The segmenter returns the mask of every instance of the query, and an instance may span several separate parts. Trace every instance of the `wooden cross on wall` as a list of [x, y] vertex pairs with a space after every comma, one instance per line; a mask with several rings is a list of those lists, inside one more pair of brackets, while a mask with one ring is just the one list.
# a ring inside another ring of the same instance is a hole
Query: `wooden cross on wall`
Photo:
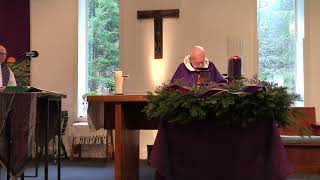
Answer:
[[153, 18], [154, 20], [154, 58], [157, 59], [162, 59], [163, 55], [163, 18], [179, 18], [179, 9], [171, 9], [169, 10], [156, 10], [138, 11], [137, 14], [137, 19], [149, 19]]

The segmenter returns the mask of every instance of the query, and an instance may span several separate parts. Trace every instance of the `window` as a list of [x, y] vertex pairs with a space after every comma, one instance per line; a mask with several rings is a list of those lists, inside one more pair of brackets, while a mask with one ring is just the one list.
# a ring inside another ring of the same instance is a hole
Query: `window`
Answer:
[[286, 86], [289, 92], [299, 94], [303, 97], [304, 90], [303, 73], [303, 40], [304, 36], [303, 17], [303, 0], [257, 0], [257, 25], [259, 44], [259, 76], [261, 80], [277, 82], [280, 86]]
[[114, 88], [114, 83], [113, 72], [119, 67], [119, 5], [118, 0], [79, 0], [78, 31], [78, 106], [78, 116], [86, 116], [85, 108], [83, 105], [83, 95], [87, 93], [98, 94], [108, 94], [112, 92]]

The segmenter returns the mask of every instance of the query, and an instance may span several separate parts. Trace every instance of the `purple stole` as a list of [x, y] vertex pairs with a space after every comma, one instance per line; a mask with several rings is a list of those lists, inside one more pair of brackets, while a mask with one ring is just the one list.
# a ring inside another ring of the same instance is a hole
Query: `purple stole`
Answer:
[[2, 77], [2, 86], [7, 86], [7, 85], [9, 81], [10, 73], [9, 68], [7, 64], [8, 63], [1, 63]]

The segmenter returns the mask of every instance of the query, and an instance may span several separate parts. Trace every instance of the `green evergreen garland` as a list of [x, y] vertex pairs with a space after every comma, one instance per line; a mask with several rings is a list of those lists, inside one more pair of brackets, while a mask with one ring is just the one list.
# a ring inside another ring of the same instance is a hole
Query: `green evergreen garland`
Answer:
[[[286, 87], [280, 87], [276, 84], [272, 83], [262, 82], [256, 80], [239, 80], [228, 84], [215, 84], [187, 87], [180, 84], [183, 89], [175, 88], [166, 83], [156, 89], [155, 93], [148, 92], [148, 104], [143, 111], [147, 114], [148, 118], [167, 119], [169, 122], [181, 124], [186, 124], [194, 121], [207, 120], [211, 120], [216, 126], [240, 126], [244, 127], [257, 121], [262, 120], [273, 120], [281, 127], [285, 128], [296, 124], [290, 117], [296, 117], [297, 113], [294, 111], [289, 111], [289, 108], [295, 101], [300, 99], [300, 97], [294, 94], [288, 94]], [[240, 92], [241, 87], [248, 82], [252, 83], [252, 81], [258, 86], [264, 89], [253, 93]], [[218, 93], [210, 96], [203, 95], [210, 90], [217, 87], [222, 90]], [[290, 112], [292, 116], [289, 116]]]

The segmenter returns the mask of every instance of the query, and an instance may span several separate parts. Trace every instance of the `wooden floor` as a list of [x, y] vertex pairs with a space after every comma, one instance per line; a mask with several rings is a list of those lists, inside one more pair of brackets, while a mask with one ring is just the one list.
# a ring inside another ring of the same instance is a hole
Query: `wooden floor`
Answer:
[[[114, 162], [107, 162], [103, 160], [76, 160], [72, 161], [68, 160], [69, 161], [63, 161], [62, 166], [62, 180], [114, 180]], [[153, 180], [154, 178], [155, 171], [147, 165], [146, 161], [140, 161], [140, 180]], [[320, 180], [320, 174], [295, 174], [291, 176], [286, 180]], [[50, 180], [56, 180], [56, 166], [52, 163], [49, 168], [49, 174]], [[39, 171], [39, 176], [32, 178], [24, 178], [27, 180], [43, 180], [43, 166], [40, 166]], [[25, 175], [34, 175], [34, 168], [28, 168]], [[6, 180], [5, 172], [2, 171], [0, 180]]]

